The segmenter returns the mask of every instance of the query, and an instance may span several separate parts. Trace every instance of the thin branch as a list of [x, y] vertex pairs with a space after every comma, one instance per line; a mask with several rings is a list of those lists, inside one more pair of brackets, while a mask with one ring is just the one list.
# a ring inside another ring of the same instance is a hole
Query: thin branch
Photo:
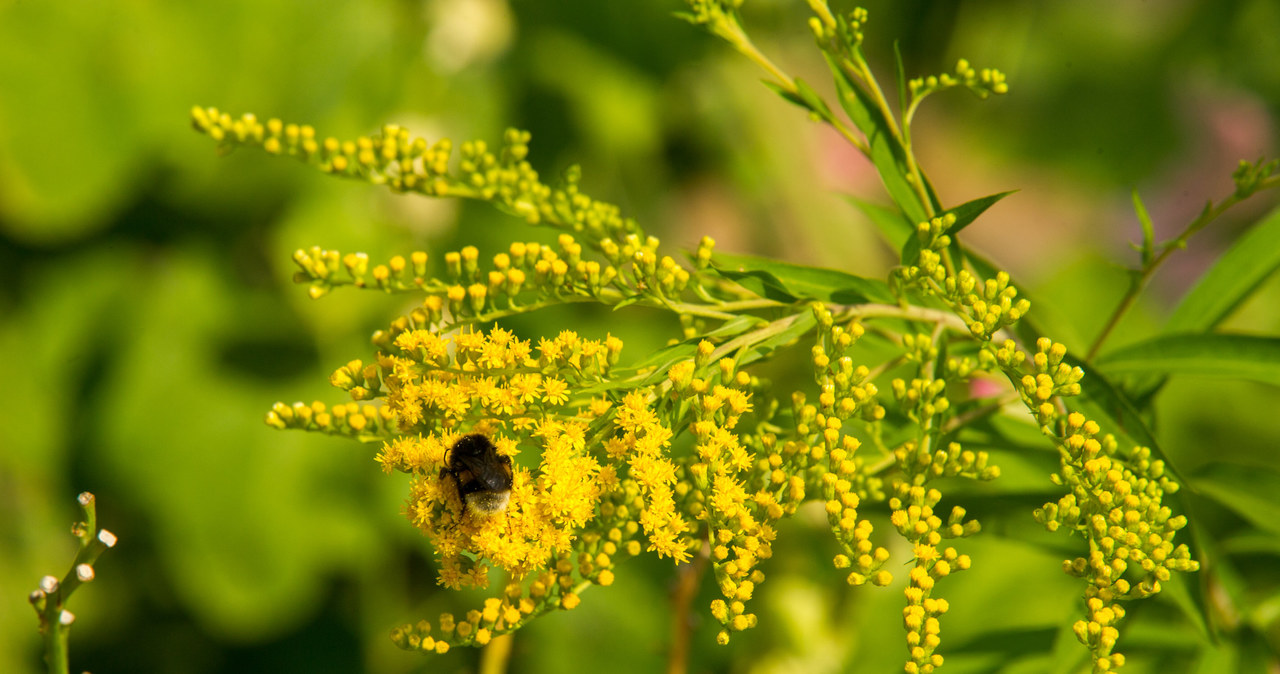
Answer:
[[1242, 196], [1237, 192], [1228, 197], [1215, 206], [1209, 203], [1201, 212], [1176, 238], [1161, 245], [1160, 253], [1151, 260], [1131, 278], [1129, 288], [1090, 347], [1085, 360], [1090, 363], [1098, 356], [1102, 346], [1145, 288], [1157, 269], [1176, 251], [1184, 248], [1190, 237], [1220, 216], [1231, 207], [1260, 190], [1280, 186], [1280, 178], [1272, 177], [1262, 181], [1253, 191]]

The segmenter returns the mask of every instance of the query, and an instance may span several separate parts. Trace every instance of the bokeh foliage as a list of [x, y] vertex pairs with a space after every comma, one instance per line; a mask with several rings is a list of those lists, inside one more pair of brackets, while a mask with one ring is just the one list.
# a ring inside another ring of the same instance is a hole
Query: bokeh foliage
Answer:
[[[495, 138], [509, 125], [531, 129], [540, 171], [582, 163], [592, 192], [618, 202], [668, 240], [692, 248], [701, 234], [716, 235], [721, 250], [766, 251], [879, 277], [890, 260], [839, 191], [877, 199], [876, 178], [761, 86], [735, 55], [669, 15], [679, 4], [667, 1], [515, 3], [493, 0], [340, 3], [270, 2], [92, 3], [0, 1], [0, 351], [10, 357], [11, 382], [0, 392], [0, 643], [0, 672], [38, 667], [34, 622], [21, 597], [34, 580], [70, 557], [74, 494], [89, 488], [98, 496], [99, 520], [123, 540], [76, 598], [71, 664], [96, 671], [338, 668], [395, 671], [434, 666], [388, 646], [386, 632], [401, 620], [454, 608], [454, 597], [433, 592], [428, 556], [397, 515], [403, 488], [380, 479], [370, 455], [319, 438], [268, 432], [258, 414], [284, 393], [325, 398], [322, 375], [366, 348], [368, 333], [404, 307], [392, 300], [338, 292], [318, 307], [289, 283], [292, 249], [313, 243], [380, 256], [413, 248], [447, 249], [544, 235], [483, 208], [439, 206], [335, 181], [245, 154], [219, 159], [185, 126], [188, 107], [203, 102], [310, 122], [349, 137], [394, 120], [424, 135]], [[961, 56], [1006, 70], [1016, 94], [981, 105], [954, 94], [923, 114], [918, 142], [947, 201], [1021, 187], [972, 232], [1028, 286], [1037, 312], [1055, 313], [1071, 348], [1083, 352], [1125, 286], [1126, 241], [1141, 238], [1127, 196], [1135, 185], [1168, 232], [1192, 218], [1203, 199], [1225, 194], [1236, 159], [1274, 153], [1280, 54], [1267, 29], [1280, 23], [1274, 2], [1189, 2], [1156, 14], [1140, 5], [894, 3], [869, 7], [877, 24], [868, 46], [873, 62], [892, 64], [892, 40], [899, 38], [908, 72], [931, 72]], [[1164, 449], [1199, 491], [1189, 497], [1229, 606], [1222, 645], [1213, 650], [1190, 612], [1170, 610], [1172, 598], [1135, 611], [1127, 635], [1132, 670], [1226, 672], [1274, 661], [1280, 534], [1268, 485], [1280, 481], [1275, 385], [1195, 375], [1172, 378], [1153, 415]], [[956, 486], [995, 535], [971, 541], [966, 552], [983, 562], [953, 590], [947, 671], [1044, 671], [1079, 647], [1063, 632], [1076, 587], [1055, 565], [1072, 551], [1039, 532], [1027, 513], [1054, 490], [1043, 477], [1054, 459], [1042, 448], [994, 456], [1005, 477], [989, 485]], [[895, 594], [842, 589], [816, 518], [787, 523], [814, 543], [776, 556], [760, 614], [772, 622], [739, 647], [695, 651], [694, 670], [765, 669], [801, 660], [810, 671], [892, 671], [901, 663]], [[669, 566], [637, 559], [640, 570], [576, 611], [533, 624], [516, 643], [520, 671], [562, 671], [564, 661], [652, 672], [663, 660]], [[1262, 212], [1257, 204], [1194, 239], [1182, 266], [1168, 269], [1113, 339], [1117, 346], [1153, 333], [1194, 274]], [[773, 42], [799, 73], [814, 72], [803, 3], [758, 0], [747, 5], [754, 36]], [[567, 309], [528, 319], [529, 334], [569, 322], [586, 335], [621, 330], [634, 353], [661, 345], [642, 325], [610, 325], [608, 316]], [[1276, 284], [1271, 280], [1226, 326], [1274, 335], [1280, 327]], [[459, 652], [444, 666], [469, 669], [475, 654]]]

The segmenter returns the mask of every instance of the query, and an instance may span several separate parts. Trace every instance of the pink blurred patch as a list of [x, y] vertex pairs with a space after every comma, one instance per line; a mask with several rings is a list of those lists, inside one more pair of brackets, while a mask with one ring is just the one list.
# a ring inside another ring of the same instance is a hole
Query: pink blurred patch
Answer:
[[997, 380], [986, 378], [975, 378], [970, 381], [969, 389], [970, 395], [974, 398], [982, 398], [993, 397], [1001, 393], [1003, 388]]

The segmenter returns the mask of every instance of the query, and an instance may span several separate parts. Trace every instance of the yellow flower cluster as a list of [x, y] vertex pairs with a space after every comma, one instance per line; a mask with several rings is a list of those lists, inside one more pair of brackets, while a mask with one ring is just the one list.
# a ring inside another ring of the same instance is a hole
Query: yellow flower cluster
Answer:
[[809, 19], [810, 27], [819, 43], [826, 50], [836, 54], [855, 50], [861, 45], [863, 38], [863, 28], [869, 17], [867, 10], [857, 6], [846, 15], [836, 15], [831, 12], [825, 0], [811, 0], [810, 5], [817, 15]]
[[945, 413], [950, 408], [950, 401], [946, 396], [947, 381], [941, 378], [933, 379], [914, 378], [909, 382], [901, 378], [896, 378], [891, 381], [891, 388], [894, 398], [898, 401], [899, 407], [906, 417], [918, 423], [929, 420], [938, 415]]
[[953, 283], [949, 280], [945, 286], [958, 302], [960, 315], [965, 318], [972, 334], [980, 339], [989, 339], [999, 331], [1018, 321], [1030, 308], [1030, 302], [1025, 299], [1016, 299], [1018, 290], [1009, 284], [1010, 278], [1006, 272], [998, 272], [995, 278], [988, 279], [979, 286], [976, 278], [966, 270], [959, 270]]
[[[747, 612], [746, 604], [765, 577], [759, 563], [772, 557], [776, 521], [791, 513], [806, 498], [806, 472], [812, 464], [808, 451], [801, 451], [797, 442], [778, 448], [774, 434], [743, 435], [737, 429], [741, 416], [753, 410], [750, 392], [757, 382], [728, 357], [711, 363], [714, 346], [705, 340], [699, 344], [694, 358], [673, 365], [668, 372], [668, 400], [680, 418], [689, 418], [695, 445], [686, 473], [689, 485], [682, 483], [677, 487], [694, 499], [687, 509], [708, 526], [711, 561], [718, 586], [724, 598], [712, 601], [711, 613], [724, 627], [716, 639], [721, 645], [729, 642], [731, 632], [753, 628], [757, 622], [755, 614]], [[707, 377], [693, 376], [705, 372]]]
[[[406, 626], [397, 631], [397, 642], [408, 648], [442, 651], [450, 644], [483, 643], [493, 636], [516, 629], [530, 616], [553, 608], [572, 608], [583, 583], [612, 584], [612, 554], [639, 551], [626, 544], [635, 533], [618, 520], [615, 504], [628, 493], [614, 465], [604, 465], [588, 443], [593, 423], [614, 413], [607, 399], [583, 399], [575, 391], [605, 375], [623, 347], [618, 339], [589, 340], [567, 330], [535, 347], [498, 326], [485, 333], [467, 329], [443, 336], [417, 326], [414, 319], [399, 321], [375, 341], [385, 346], [375, 367], [354, 360], [336, 371], [330, 381], [359, 399], [386, 398], [377, 415], [396, 424], [401, 434], [385, 442], [377, 457], [385, 472], [399, 471], [412, 475], [405, 516], [429, 538], [440, 561], [439, 583], [449, 588], [488, 587], [490, 568], [500, 568], [510, 580], [502, 598], [462, 620], [442, 620], [434, 634], [428, 625]], [[492, 439], [498, 456], [513, 457], [523, 448], [535, 447], [540, 460], [534, 469], [515, 463], [511, 468], [511, 493], [506, 507], [488, 515], [466, 509], [449, 466], [449, 450], [462, 434], [480, 432]], [[312, 418], [320, 416], [314, 408], [306, 408]]]
[[898, 269], [892, 277], [902, 281], [906, 286], [923, 284], [932, 281], [938, 289], [944, 288], [949, 278], [955, 283], [954, 275], [940, 251], [944, 251], [951, 244], [952, 238], [946, 233], [957, 221], [956, 215], [950, 213], [916, 224], [915, 238], [920, 250], [915, 264]]
[[676, 465], [667, 455], [672, 435], [671, 429], [662, 423], [653, 411], [647, 390], [633, 390], [624, 397], [614, 418], [615, 435], [606, 442], [605, 448], [608, 455], [626, 465], [626, 476], [636, 484], [640, 506], [638, 520], [649, 542], [648, 550], [654, 551], [661, 557], [670, 556], [677, 562], [688, 561], [693, 542], [687, 535], [689, 525], [677, 511], [675, 501]]
[[1119, 451], [1114, 437], [1101, 434], [1101, 428], [1082, 414], [1074, 412], [1067, 417], [1060, 448], [1063, 455], [1062, 471], [1052, 477], [1071, 491], [1056, 502], [1036, 510], [1036, 519], [1052, 531], [1063, 528], [1080, 533], [1089, 541], [1090, 555], [1063, 562], [1065, 572], [1088, 580], [1085, 594], [1089, 617], [1073, 626], [1077, 637], [1094, 652], [1094, 671], [1110, 671], [1124, 664], [1123, 655], [1113, 652], [1118, 632], [1115, 625], [1125, 615], [1119, 601], [1146, 597], [1158, 593], [1174, 571], [1191, 572], [1200, 568], [1185, 544], [1174, 545], [1172, 538], [1186, 523], [1186, 517], [1176, 516], [1163, 503], [1163, 495], [1176, 492], [1179, 485], [1168, 477], [1163, 462], [1152, 458], [1149, 448], [1137, 447], [1126, 453]]
[[[669, 255], [658, 255], [660, 240], [652, 235], [642, 239], [638, 234], [630, 234], [616, 242], [608, 237], [600, 242], [601, 252], [613, 265], [628, 272], [630, 279], [630, 287], [643, 291], [650, 291], [661, 297], [675, 297], [687, 287], [691, 278], [690, 272]], [[705, 236], [703, 242], [709, 259], [710, 247], [715, 243]]]
[[[623, 344], [615, 336], [600, 340], [584, 339], [567, 330], [553, 339], [540, 341], [536, 358], [530, 343], [497, 326], [486, 334], [465, 328], [448, 337], [403, 320], [375, 336], [375, 342], [386, 346], [379, 356], [378, 375], [354, 362], [336, 371], [330, 380], [360, 400], [372, 395], [384, 395], [403, 432], [430, 432], [458, 426], [463, 421], [475, 423], [485, 419], [503, 419], [519, 429], [530, 428], [541, 419], [562, 413], [559, 409], [570, 402], [570, 385], [600, 380], [617, 361]], [[380, 381], [382, 390], [370, 389], [369, 384]]]
[[1035, 511], [1035, 518], [1050, 531], [1065, 529], [1082, 535], [1090, 543], [1088, 556], [1063, 561], [1064, 571], [1088, 581], [1085, 594], [1088, 617], [1072, 626], [1077, 637], [1093, 653], [1093, 672], [1118, 670], [1125, 662], [1123, 654], [1114, 651], [1119, 634], [1117, 625], [1126, 613], [1118, 602], [1155, 595], [1173, 571], [1192, 572], [1200, 568], [1185, 544], [1175, 546], [1171, 539], [1186, 523], [1185, 517], [1175, 516], [1163, 502], [1164, 494], [1176, 492], [1179, 486], [1166, 472], [1164, 464], [1145, 446], [1122, 452], [1113, 436], [1103, 434], [1099, 425], [1078, 412], [1067, 413], [1062, 398], [1080, 394], [1084, 370], [1066, 362], [1066, 347], [1041, 337], [1030, 360], [1012, 340], [986, 345], [983, 358], [994, 362], [1015, 381], [1017, 392], [1044, 432], [1058, 442], [1062, 469], [1052, 479], [1070, 490], [1056, 503], [1048, 503]]
[[859, 322], [852, 322], [846, 327], [834, 324], [834, 317], [823, 304], [814, 304], [812, 309], [818, 324], [818, 342], [811, 350], [815, 379], [820, 389], [819, 402], [820, 412], [816, 420], [818, 427], [797, 430], [802, 436], [811, 430], [821, 433], [823, 441], [829, 450], [840, 444], [842, 421], [857, 417], [870, 421], [882, 419], [886, 410], [874, 399], [879, 389], [869, 380], [870, 370], [864, 365], [854, 366], [854, 361], [848, 352], [866, 330]]
[[617, 241], [611, 238], [588, 242], [597, 248], [604, 261], [585, 259], [583, 244], [570, 234], [562, 233], [553, 246], [534, 242], [513, 242], [505, 252], [494, 255], [488, 268], [482, 268], [479, 249], [471, 245], [442, 255], [443, 273], [438, 279], [428, 276], [428, 254], [422, 251], [393, 256], [384, 264], [371, 265], [365, 253], [347, 253], [315, 247], [293, 253], [300, 271], [294, 280], [309, 284], [309, 294], [316, 299], [341, 286], [376, 289], [386, 292], [414, 292], [427, 294], [418, 311], [419, 324], [440, 324], [447, 318], [450, 323], [486, 321], [548, 304], [591, 300], [613, 305], [637, 294], [674, 299], [689, 287], [692, 272], [670, 256], [658, 254], [659, 239], [629, 234]]
[[931, 596], [935, 582], [956, 571], [969, 569], [970, 559], [952, 547], [938, 548], [943, 539], [970, 536], [981, 530], [978, 520], [966, 519], [967, 512], [960, 506], [953, 507], [945, 525], [934, 509], [943, 496], [937, 489], [926, 489], [925, 484], [933, 478], [956, 475], [989, 481], [999, 475], [998, 467], [988, 465], [987, 453], [963, 450], [958, 443], [950, 443], [946, 450], [929, 451], [927, 440], [905, 442], [893, 452], [904, 477], [895, 485], [895, 496], [889, 500], [891, 522], [901, 535], [913, 544], [914, 566], [909, 575], [909, 584], [905, 591], [907, 603], [904, 613], [909, 658], [905, 671], [926, 673], [941, 665], [943, 657], [935, 651], [940, 644], [940, 624], [938, 617], [947, 611], [947, 601]]
[[[608, 289], [620, 275], [614, 266], [583, 258], [583, 247], [571, 234], [560, 234], [555, 246], [532, 242], [513, 242], [505, 252], [494, 255], [488, 272], [480, 268], [480, 251], [472, 245], [443, 255], [444, 276], [430, 279], [427, 274], [427, 254], [419, 250], [408, 257], [394, 256], [386, 263], [370, 267], [368, 256], [363, 253], [342, 254], [338, 251], [317, 248], [295, 251], [294, 260], [301, 270], [296, 280], [310, 284], [310, 293], [313, 298], [322, 296], [335, 287], [349, 285], [360, 288], [374, 288], [389, 292], [426, 292], [421, 312], [426, 318], [424, 322], [440, 323], [446, 308], [453, 323], [463, 319], [484, 320], [553, 298], [572, 297], [613, 301], [620, 298], [618, 291]], [[663, 257], [663, 280], [656, 284], [678, 293], [689, 281], [689, 273], [668, 257]], [[611, 251], [618, 247], [610, 239], [605, 239]]]
[[[403, 434], [386, 442], [377, 457], [385, 471], [401, 471], [413, 476], [405, 515], [427, 536], [440, 560], [439, 582], [448, 588], [487, 587], [491, 567], [501, 569], [509, 579], [501, 597], [487, 600], [484, 608], [459, 617], [444, 615], [434, 629], [426, 621], [396, 629], [392, 637], [401, 647], [443, 653], [452, 645], [481, 645], [549, 610], [575, 608], [584, 585], [613, 583], [613, 555], [640, 553], [635, 517], [617, 504], [639, 497], [636, 479], [620, 480], [615, 465], [602, 464], [587, 442], [592, 423], [615, 413], [607, 399], [581, 400], [574, 391], [606, 374], [622, 345], [613, 337], [601, 341], [583, 339], [570, 331], [540, 342], [537, 348], [497, 327], [486, 333], [464, 330], [445, 337], [413, 326], [411, 322], [394, 327], [379, 341], [390, 349], [380, 353], [377, 368], [353, 361], [334, 373], [332, 381], [358, 398], [385, 397], [384, 415], [396, 420]], [[465, 510], [456, 481], [447, 472], [448, 450], [464, 431], [488, 434], [501, 456], [514, 456], [520, 448], [534, 448], [540, 460], [535, 469], [513, 464], [511, 494], [506, 508], [488, 515]], [[641, 446], [661, 436], [650, 420], [639, 422]], [[629, 408], [642, 412], [642, 402]]]
[[833, 533], [844, 552], [834, 557], [834, 566], [839, 569], [852, 569], [847, 576], [847, 582], [852, 585], [861, 585], [868, 582], [882, 587], [892, 581], [892, 575], [881, 568], [890, 557], [886, 548], [873, 545], [871, 538], [874, 529], [869, 521], [858, 517], [858, 508], [867, 492], [865, 484], [869, 479], [875, 480], [878, 497], [879, 478], [866, 478], [860, 460], [850, 458], [860, 444], [852, 436], [844, 436], [841, 447], [830, 452], [830, 469], [822, 476], [824, 492], [827, 496], [826, 513]]
[[[898, 474], [894, 487], [894, 497], [889, 500], [891, 525], [913, 546], [914, 565], [909, 573], [904, 616], [908, 653], [905, 671], [914, 673], [931, 672], [942, 664], [943, 656], [936, 651], [940, 645], [940, 616], [949, 609], [946, 600], [932, 596], [936, 581], [956, 571], [969, 569], [970, 559], [952, 547], [939, 548], [942, 539], [970, 536], [981, 530], [978, 520], [966, 519], [967, 512], [960, 506], [953, 507], [946, 524], [934, 510], [942, 497], [940, 490], [927, 488], [928, 483], [938, 478], [957, 476], [990, 481], [1000, 476], [998, 467], [990, 465], [987, 453], [965, 450], [958, 442], [949, 442], [945, 448], [939, 447], [950, 403], [947, 393], [948, 383], [968, 376], [974, 366], [971, 360], [948, 357], [943, 365], [945, 378], [937, 377], [939, 351], [930, 335], [903, 335], [904, 362], [915, 365], [915, 376], [910, 379], [896, 378], [891, 381], [891, 390], [901, 412], [919, 428], [917, 437], [903, 441], [891, 451]], [[938, 219], [933, 224], [932, 236], [944, 238], [940, 233], [946, 219]], [[984, 360], [991, 363], [995, 359], [988, 354]]]
[[[570, 550], [579, 531], [594, 515], [602, 488], [596, 478], [602, 467], [585, 452], [584, 424], [544, 421], [532, 434], [542, 440], [542, 460], [536, 472], [515, 465], [509, 506], [488, 516], [462, 516], [463, 505], [455, 485], [441, 471], [445, 464], [445, 451], [456, 438], [449, 436], [406, 436], [388, 444], [377, 458], [388, 469], [409, 467], [414, 476], [406, 511], [409, 520], [429, 538], [441, 559], [440, 584], [455, 589], [465, 586], [487, 587], [489, 564], [505, 570], [512, 578], [521, 579], [534, 570], [546, 567], [557, 551]], [[499, 436], [493, 437], [500, 453], [508, 454], [515, 441]]]

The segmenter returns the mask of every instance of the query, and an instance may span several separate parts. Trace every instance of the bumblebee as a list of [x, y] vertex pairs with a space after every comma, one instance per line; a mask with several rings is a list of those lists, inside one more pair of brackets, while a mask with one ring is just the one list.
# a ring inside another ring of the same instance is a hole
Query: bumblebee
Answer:
[[509, 503], [513, 481], [512, 463], [510, 457], [499, 454], [496, 447], [486, 435], [477, 433], [464, 436], [455, 442], [446, 454], [445, 465], [440, 472], [440, 479], [452, 478], [463, 506], [460, 517], [465, 515], [468, 510], [486, 516], [502, 512]]

